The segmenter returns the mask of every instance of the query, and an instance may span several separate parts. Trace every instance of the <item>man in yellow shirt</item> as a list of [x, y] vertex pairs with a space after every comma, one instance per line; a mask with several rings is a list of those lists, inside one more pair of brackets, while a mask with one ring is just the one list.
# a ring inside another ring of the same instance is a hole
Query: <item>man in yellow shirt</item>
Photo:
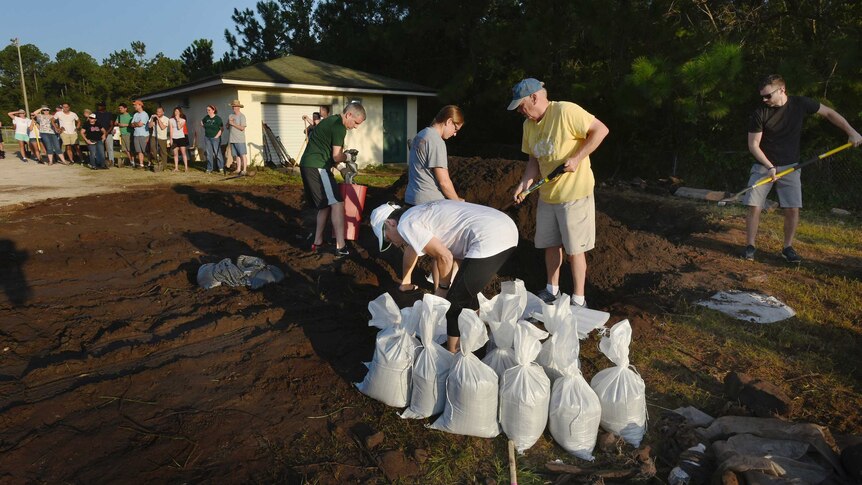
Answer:
[[559, 166], [564, 164], [565, 170], [560, 177], [543, 185], [539, 190], [535, 241], [535, 247], [544, 249], [547, 275], [547, 287], [536, 294], [549, 304], [559, 297], [559, 276], [565, 250], [573, 278], [572, 307], [586, 307], [585, 286], [587, 265], [585, 252], [593, 249], [595, 242], [595, 204], [593, 194], [595, 181], [591, 168], [589, 155], [598, 147], [609, 132], [608, 128], [594, 116], [574, 103], [549, 101], [543, 82], [528, 77], [513, 86], [513, 98], [507, 109], [516, 110], [526, 118], [523, 125], [522, 151], [530, 156], [522, 180], [514, 191], [515, 202], [521, 203], [519, 194], [533, 183], [546, 176]]

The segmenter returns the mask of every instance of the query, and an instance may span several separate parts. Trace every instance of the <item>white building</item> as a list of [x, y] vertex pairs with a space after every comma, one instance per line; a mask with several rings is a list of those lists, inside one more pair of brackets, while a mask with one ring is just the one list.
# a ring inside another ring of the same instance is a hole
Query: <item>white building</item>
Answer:
[[298, 161], [306, 144], [302, 115], [310, 116], [322, 106], [330, 107], [331, 114], [340, 114], [344, 106], [351, 101], [360, 101], [367, 111], [366, 121], [358, 128], [348, 132], [344, 147], [358, 149], [360, 166], [384, 163], [407, 163], [407, 139], [417, 132], [417, 97], [422, 96], [436, 96], [435, 91], [425, 86], [367, 73], [297, 56], [290, 55], [146, 95], [142, 99], [164, 107], [169, 117], [176, 105], [182, 107], [190, 123], [190, 128], [195, 127], [199, 138], [203, 136], [198, 122], [206, 115], [206, 106], [211, 104], [217, 107], [219, 116], [225, 121], [232, 112], [229, 103], [238, 98], [248, 122], [246, 133], [250, 159], [253, 164], [263, 163], [263, 123], [267, 124], [280, 139], [288, 153]]

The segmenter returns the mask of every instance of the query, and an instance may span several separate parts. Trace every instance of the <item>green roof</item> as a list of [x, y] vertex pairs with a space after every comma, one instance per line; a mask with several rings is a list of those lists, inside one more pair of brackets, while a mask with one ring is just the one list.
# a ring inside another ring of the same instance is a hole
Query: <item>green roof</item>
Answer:
[[435, 95], [437, 90], [426, 86], [360, 71], [324, 62], [293, 55], [288, 56], [256, 64], [157, 92], [147, 94], [143, 99], [153, 99], [170, 92], [194, 90], [197, 85], [212, 85], [213, 81], [223, 80], [305, 85], [314, 86], [357, 89], [397, 91]]
[[429, 92], [434, 93], [434, 89], [417, 84], [351, 69], [340, 66], [293, 55], [284, 57], [223, 73], [220, 78], [235, 80], [328, 86], [354, 88]]

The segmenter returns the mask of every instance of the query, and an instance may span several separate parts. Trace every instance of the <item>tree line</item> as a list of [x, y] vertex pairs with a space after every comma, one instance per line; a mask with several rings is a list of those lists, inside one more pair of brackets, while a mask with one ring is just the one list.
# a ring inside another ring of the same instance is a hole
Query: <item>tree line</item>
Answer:
[[[230, 50], [216, 60], [210, 39], [195, 40], [176, 61], [159, 54], [149, 58], [141, 41], [112, 54], [100, 64], [87, 54], [66, 48], [52, 62], [33, 45], [22, 46], [26, 78], [38, 84], [31, 100], [64, 98], [86, 104], [98, 93], [106, 93], [110, 102], [286, 55], [294, 54], [437, 88], [440, 99], [421, 101], [420, 126], [444, 103], [456, 103], [465, 111], [467, 122], [450, 152], [487, 155], [519, 153], [521, 118], [504, 110], [513, 84], [525, 76], [544, 80], [551, 99], [576, 101], [612, 128], [595, 165], [599, 174], [653, 176], [670, 174], [696, 176], [706, 183], [727, 184], [726, 170], [747, 165], [746, 136], [748, 115], [757, 104], [757, 81], [768, 73], [780, 73], [787, 79], [789, 94], [809, 95], [839, 110], [858, 129], [862, 118], [862, 2], [817, 0], [503, 0], [269, 0], [257, 2], [254, 9], [234, 10], [224, 34]], [[8, 110], [21, 104], [17, 87], [17, 58], [12, 45], [0, 52], [0, 107]], [[805, 152], [841, 143], [843, 135], [824, 123], [814, 123], [804, 138]]]

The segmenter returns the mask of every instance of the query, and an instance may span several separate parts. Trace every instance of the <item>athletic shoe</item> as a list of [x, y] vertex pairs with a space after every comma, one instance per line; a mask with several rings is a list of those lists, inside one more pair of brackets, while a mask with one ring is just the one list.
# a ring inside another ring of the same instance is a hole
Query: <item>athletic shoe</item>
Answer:
[[350, 255], [350, 252], [346, 245], [344, 247], [335, 249], [335, 256], [340, 258], [341, 257], [345, 257]]
[[541, 300], [547, 304], [551, 304], [555, 301], [561, 296], [559, 290], [555, 295], [550, 293], [547, 289], [543, 289], [536, 294]]
[[583, 304], [576, 303], [573, 298], [570, 304], [572, 312], [573, 311], [577, 309], [589, 309], [585, 301]]
[[750, 245], [746, 246], [746, 247], [741, 255], [742, 258], [749, 261], [754, 261], [754, 257], [756, 250], [754, 246]]
[[796, 264], [801, 263], [802, 259], [796, 252], [792, 246], [787, 246], [789, 247], [784, 248], [781, 254], [788, 263]]

